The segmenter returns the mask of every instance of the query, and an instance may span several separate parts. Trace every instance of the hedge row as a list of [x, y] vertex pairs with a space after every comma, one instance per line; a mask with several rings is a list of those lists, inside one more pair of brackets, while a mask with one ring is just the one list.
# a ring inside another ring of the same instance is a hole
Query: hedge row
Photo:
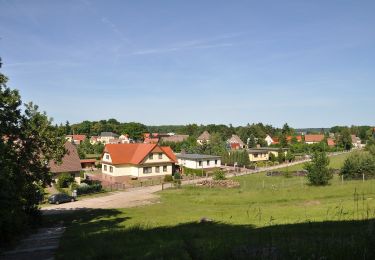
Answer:
[[87, 194], [96, 192], [100, 192], [102, 189], [102, 185], [100, 184], [92, 184], [94, 185], [83, 186], [79, 186], [77, 189], [77, 195]]

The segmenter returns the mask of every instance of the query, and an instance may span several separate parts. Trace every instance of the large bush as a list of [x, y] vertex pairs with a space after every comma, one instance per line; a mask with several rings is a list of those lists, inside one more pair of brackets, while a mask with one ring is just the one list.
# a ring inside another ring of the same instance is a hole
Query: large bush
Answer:
[[67, 173], [63, 173], [58, 177], [58, 181], [57, 184], [59, 188], [65, 188], [69, 187], [70, 184], [74, 182], [74, 177]]
[[87, 194], [96, 192], [100, 192], [102, 189], [102, 185], [100, 184], [94, 184], [90, 185], [85, 185], [77, 187], [77, 195]]
[[214, 170], [214, 175], [213, 179], [216, 180], [225, 180], [226, 178], [224, 171], [220, 170], [216, 170], [215, 172]]
[[329, 181], [333, 177], [332, 170], [328, 168], [329, 163], [329, 159], [326, 154], [325, 152], [314, 152], [312, 156], [311, 162], [307, 163], [304, 165], [304, 169], [307, 170], [307, 177], [310, 184], [315, 185], [327, 185]]
[[375, 156], [372, 155], [368, 153], [358, 152], [356, 152], [352, 154], [344, 161], [344, 165], [341, 169], [341, 176], [342, 174], [345, 179], [357, 179], [362, 178], [362, 177], [364, 173], [366, 178], [371, 178], [375, 177]]

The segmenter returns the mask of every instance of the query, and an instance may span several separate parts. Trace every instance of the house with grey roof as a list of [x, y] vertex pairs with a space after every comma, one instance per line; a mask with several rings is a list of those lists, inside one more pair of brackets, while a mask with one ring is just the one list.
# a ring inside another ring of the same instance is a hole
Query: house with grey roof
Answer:
[[189, 154], [179, 153], [181, 154], [176, 154], [177, 162], [178, 160], [178, 165], [189, 168], [194, 169], [208, 169], [219, 168], [221, 165], [221, 157], [219, 156], [214, 155], [194, 154]]
[[68, 141], [68, 142], [65, 143], [65, 148], [67, 152], [62, 159], [61, 163], [56, 162], [52, 160], [49, 163], [50, 172], [52, 173], [52, 180], [55, 181], [57, 180], [59, 176], [63, 173], [67, 173], [74, 177], [76, 182], [80, 184], [80, 172], [82, 169], [80, 160], [77, 149], [75, 145]]

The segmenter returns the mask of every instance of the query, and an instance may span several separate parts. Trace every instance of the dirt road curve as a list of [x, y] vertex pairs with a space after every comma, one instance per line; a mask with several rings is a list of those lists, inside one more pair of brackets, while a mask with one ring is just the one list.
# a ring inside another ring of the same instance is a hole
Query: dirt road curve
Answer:
[[108, 208], [125, 208], [138, 206], [151, 204], [159, 201], [159, 196], [154, 193], [162, 189], [160, 184], [156, 186], [144, 187], [135, 189], [131, 189], [127, 191], [121, 191], [115, 192], [99, 197], [88, 198], [79, 200], [75, 202], [66, 203], [57, 205], [52, 205], [42, 208], [43, 214], [52, 214], [60, 212], [63, 210], [81, 209], [90, 208], [99, 208], [103, 209]]

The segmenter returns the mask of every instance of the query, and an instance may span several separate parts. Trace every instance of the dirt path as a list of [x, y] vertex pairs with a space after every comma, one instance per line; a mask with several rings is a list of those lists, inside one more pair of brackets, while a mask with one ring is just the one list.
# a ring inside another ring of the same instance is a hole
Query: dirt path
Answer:
[[38, 232], [20, 241], [18, 246], [14, 249], [12, 251], [8, 251], [0, 255], [0, 259], [9, 260], [17, 260], [40, 259], [44, 260], [54, 259], [54, 255], [59, 245], [59, 240], [65, 230], [65, 227], [60, 225], [50, 228], [44, 228], [38, 229]]
[[52, 205], [42, 208], [43, 214], [52, 214], [60, 212], [64, 210], [81, 209], [88, 209], [99, 208], [103, 209], [116, 208], [126, 208], [150, 204], [155, 203], [159, 201], [159, 196], [154, 193], [162, 189], [161, 185], [156, 185], [158, 186], [142, 187], [143, 188], [130, 189], [126, 191], [122, 191], [112, 192], [105, 196], [96, 197], [90, 198], [86, 198], [73, 202], [56, 205]]

